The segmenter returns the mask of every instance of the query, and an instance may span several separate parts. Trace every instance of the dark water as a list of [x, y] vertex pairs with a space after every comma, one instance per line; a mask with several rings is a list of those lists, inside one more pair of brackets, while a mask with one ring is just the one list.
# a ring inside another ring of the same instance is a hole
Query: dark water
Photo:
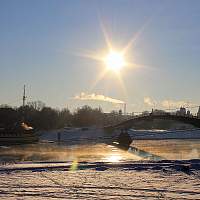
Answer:
[[160, 160], [164, 159], [177, 160], [200, 159], [200, 140], [140, 140], [136, 141], [133, 141], [128, 151], [123, 150], [116, 147], [112, 145], [102, 144], [104, 143], [89, 145], [72, 145], [74, 146], [59, 145], [56, 143], [42, 143], [25, 145], [7, 146], [0, 146], [0, 162], [7, 162], [30, 161], [73, 161], [75, 160], [79, 162], [84, 161], [90, 162], [99, 161], [112, 162], [146, 160]]

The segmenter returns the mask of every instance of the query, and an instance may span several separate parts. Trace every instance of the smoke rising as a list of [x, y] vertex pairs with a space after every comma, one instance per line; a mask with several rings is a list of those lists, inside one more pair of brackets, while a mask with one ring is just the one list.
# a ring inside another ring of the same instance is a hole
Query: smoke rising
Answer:
[[125, 102], [121, 100], [116, 99], [106, 96], [99, 94], [91, 93], [93, 94], [87, 94], [83, 92], [81, 92], [81, 94], [75, 96], [74, 99], [79, 100], [89, 100], [98, 101], [102, 101], [111, 103], [116, 104], [124, 104]]

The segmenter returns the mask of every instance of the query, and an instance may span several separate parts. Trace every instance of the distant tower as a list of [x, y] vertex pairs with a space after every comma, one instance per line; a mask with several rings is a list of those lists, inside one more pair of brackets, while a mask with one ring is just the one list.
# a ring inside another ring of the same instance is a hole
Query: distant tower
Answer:
[[197, 113], [197, 117], [200, 118], [200, 105]]

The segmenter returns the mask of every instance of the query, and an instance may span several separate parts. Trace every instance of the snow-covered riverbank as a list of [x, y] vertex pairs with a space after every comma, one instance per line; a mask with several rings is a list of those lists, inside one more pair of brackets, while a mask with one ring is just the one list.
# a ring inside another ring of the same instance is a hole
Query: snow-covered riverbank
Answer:
[[[54, 142], [59, 140], [64, 143], [72, 145], [77, 144], [84, 144], [105, 143], [111, 143], [116, 140], [120, 133], [120, 129], [110, 133], [105, 131], [106, 130], [98, 128], [100, 129], [91, 128], [87, 130], [72, 128], [73, 129], [68, 130], [64, 130], [64, 129], [46, 132], [42, 132], [41, 135], [41, 140], [54, 141]], [[175, 139], [200, 139], [200, 129], [192, 129], [190, 130], [129, 130], [128, 133], [134, 141], [135, 140], [154, 140]]]
[[13, 166], [1, 166], [0, 181], [0, 199], [182, 199], [200, 199], [200, 160], [193, 160], [189, 161], [168, 161], [152, 162], [100, 163], [79, 163], [75, 172], [75, 168], [71, 168], [69, 163], [37, 163], [37, 166], [33, 164], [17, 164]]
[[129, 130], [128, 132], [132, 139], [137, 140], [155, 140], [172, 139], [200, 139], [200, 129], [192, 129], [190, 130]]
[[103, 130], [105, 129], [97, 128], [89, 128], [86, 130], [79, 128], [73, 128], [69, 130], [61, 129], [62, 130], [46, 131], [41, 132], [41, 136], [40, 138], [41, 140], [52, 141], [56, 142], [60, 140], [62, 142], [66, 144], [72, 145], [81, 144], [88, 144], [101, 143], [110, 142], [115, 140], [119, 134], [119, 131], [116, 131], [112, 133], [108, 133]]

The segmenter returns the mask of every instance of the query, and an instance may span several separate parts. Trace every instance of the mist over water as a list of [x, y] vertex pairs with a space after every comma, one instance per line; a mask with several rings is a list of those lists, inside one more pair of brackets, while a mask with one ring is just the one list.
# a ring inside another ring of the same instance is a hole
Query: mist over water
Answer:
[[41, 161], [55, 162], [59, 161], [64, 162], [70, 162], [75, 160], [78, 162], [115, 162], [145, 160], [166, 160], [164, 159], [176, 160], [200, 159], [200, 140], [136, 140], [132, 142], [131, 147], [128, 151], [123, 150], [111, 145], [103, 144], [105, 143], [94, 144], [67, 145], [55, 143], [43, 143], [22, 145], [10, 146], [0, 146], [0, 162], [6, 162]]
[[50, 144], [46, 143], [37, 143], [39, 144], [19, 145], [18, 146], [2, 147], [0, 149], [0, 155], [1, 161], [72, 161], [76, 160], [81, 162], [84, 161], [90, 162], [97, 161], [109, 161], [109, 157], [110, 155], [113, 159], [115, 157], [121, 160], [131, 159], [132, 155], [127, 152], [106, 144], [81, 145], [74, 145], [70, 146], [60, 145], [56, 143]]
[[200, 140], [198, 139], [172, 139], [170, 140], [146, 140], [148, 141], [142, 140], [137, 140], [133, 141], [131, 145], [138, 149], [142, 150], [151, 154], [153, 154], [159, 156], [164, 159], [175, 160], [183, 160], [196, 159], [200, 159]]

